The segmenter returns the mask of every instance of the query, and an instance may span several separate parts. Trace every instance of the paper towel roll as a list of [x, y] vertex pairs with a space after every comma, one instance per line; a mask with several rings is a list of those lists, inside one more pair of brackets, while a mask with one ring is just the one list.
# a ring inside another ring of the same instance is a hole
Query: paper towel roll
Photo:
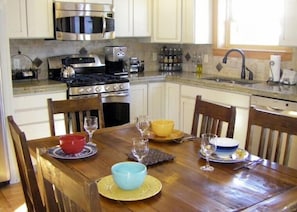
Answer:
[[270, 58], [270, 66], [271, 70], [270, 72], [270, 76], [272, 80], [272, 81], [277, 82], [281, 81], [280, 80], [280, 76], [281, 60], [281, 56], [279, 55], [271, 55]]

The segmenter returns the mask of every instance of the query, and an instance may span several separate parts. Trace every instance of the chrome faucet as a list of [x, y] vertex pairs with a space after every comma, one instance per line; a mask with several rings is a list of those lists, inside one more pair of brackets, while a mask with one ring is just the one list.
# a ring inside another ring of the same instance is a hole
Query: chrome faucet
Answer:
[[222, 62], [226, 64], [227, 62], [227, 58], [230, 53], [234, 51], [240, 53], [242, 57], [242, 66], [241, 75], [241, 79], [245, 79], [245, 68], [246, 70], [245, 63], [245, 56], [244, 52], [240, 49], [231, 49], [229, 50], [228, 50], [223, 59]]

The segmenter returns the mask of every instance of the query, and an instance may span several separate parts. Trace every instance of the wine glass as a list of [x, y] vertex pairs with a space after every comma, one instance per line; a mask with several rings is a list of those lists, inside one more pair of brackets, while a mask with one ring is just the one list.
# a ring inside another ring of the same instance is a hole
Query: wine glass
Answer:
[[136, 117], [136, 126], [139, 131], [140, 131], [141, 135], [142, 138], [144, 139], [145, 132], [149, 129], [150, 125], [150, 122], [148, 116], [144, 115], [139, 115], [141, 116]]
[[142, 163], [143, 159], [148, 155], [149, 151], [148, 140], [141, 137], [133, 137], [132, 140], [132, 149], [131, 151], [133, 155], [138, 161], [138, 162]]
[[98, 118], [95, 116], [86, 116], [84, 119], [84, 128], [87, 132], [89, 136], [89, 140], [88, 143], [92, 145], [96, 145], [96, 144], [92, 142], [92, 137], [94, 132], [97, 130], [98, 126]]
[[199, 168], [204, 171], [213, 171], [214, 169], [214, 167], [210, 166], [209, 161], [209, 159], [210, 155], [216, 151], [217, 143], [216, 145], [217, 135], [209, 133], [206, 133], [201, 135], [201, 150], [204, 155], [205, 155], [206, 161], [206, 165], [205, 165]]

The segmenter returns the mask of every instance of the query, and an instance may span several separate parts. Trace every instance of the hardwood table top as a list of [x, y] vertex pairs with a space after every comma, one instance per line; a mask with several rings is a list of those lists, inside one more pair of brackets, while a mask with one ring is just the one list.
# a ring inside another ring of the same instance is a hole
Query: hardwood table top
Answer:
[[[103, 211], [119, 210], [124, 211], [240, 211], [276, 211], [285, 210], [290, 211], [297, 208], [297, 170], [288, 168], [266, 160], [251, 169], [243, 169], [233, 170], [244, 162], [231, 164], [210, 162], [216, 169], [212, 172], [203, 172], [199, 167], [205, 164], [205, 160], [199, 157], [200, 144], [199, 139], [195, 141], [186, 141], [180, 144], [172, 142], [165, 143], [150, 141], [149, 145], [151, 149], [157, 149], [175, 156], [174, 160], [150, 166], [148, 166], [148, 174], [158, 179], [162, 184], [161, 192], [147, 199], [136, 201], [117, 201], [106, 198], [98, 194], [98, 197]], [[111, 174], [110, 168], [115, 163], [128, 160], [128, 156], [131, 148], [131, 137], [139, 135], [138, 131], [134, 125], [124, 125], [119, 127], [105, 128], [96, 131], [93, 137], [93, 141], [97, 144], [98, 151], [96, 155], [84, 159], [70, 160], [55, 159], [80, 172], [92, 180], [97, 181], [106, 176]], [[31, 154], [36, 158], [36, 148], [46, 148], [54, 146], [58, 144], [59, 137], [51, 137], [28, 141]], [[257, 156], [249, 156], [248, 159], [257, 159]]]

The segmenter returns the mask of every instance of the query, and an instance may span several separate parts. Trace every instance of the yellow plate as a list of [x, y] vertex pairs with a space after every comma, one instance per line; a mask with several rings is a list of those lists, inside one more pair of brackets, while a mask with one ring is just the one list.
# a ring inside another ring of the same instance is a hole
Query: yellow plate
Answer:
[[120, 189], [115, 183], [112, 177], [112, 174], [101, 179], [97, 184], [98, 192], [103, 196], [110, 199], [122, 201], [132, 201], [141, 200], [152, 197], [161, 191], [162, 185], [160, 181], [154, 177], [147, 175], [145, 180], [143, 184], [140, 188], [134, 190], [130, 190], [130, 191]]
[[184, 135], [185, 134], [181, 131], [174, 129], [172, 133], [167, 137], [161, 137], [157, 136], [152, 132], [150, 132], [149, 139], [154, 141], [163, 142], [169, 142], [173, 140], [182, 138]]

